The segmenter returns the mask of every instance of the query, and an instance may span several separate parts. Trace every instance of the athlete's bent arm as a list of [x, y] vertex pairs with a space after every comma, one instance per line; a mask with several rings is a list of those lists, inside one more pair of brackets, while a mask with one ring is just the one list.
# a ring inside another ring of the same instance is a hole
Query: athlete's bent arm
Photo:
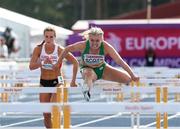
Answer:
[[33, 70], [41, 67], [41, 63], [42, 62], [38, 61], [40, 53], [40, 47], [37, 46], [34, 50], [30, 61], [29, 68], [31, 70]]
[[84, 42], [77, 42], [77, 43], [67, 46], [63, 51], [60, 56], [58, 60], [58, 64], [62, 62], [62, 61], [66, 56], [69, 52], [81, 51], [85, 48], [83, 48], [84, 44]]
[[70, 86], [77, 86], [76, 82], [76, 78], [78, 70], [79, 63], [78, 62], [76, 58], [70, 53], [68, 53], [67, 56], [64, 57], [68, 60], [66, 61], [68, 61], [72, 63], [73, 65], [73, 71], [72, 80]]

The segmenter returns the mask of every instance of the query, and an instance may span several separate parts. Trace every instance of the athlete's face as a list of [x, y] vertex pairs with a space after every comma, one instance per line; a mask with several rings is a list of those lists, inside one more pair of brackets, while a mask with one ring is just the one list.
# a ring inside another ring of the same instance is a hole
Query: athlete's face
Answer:
[[100, 47], [102, 40], [102, 35], [95, 35], [91, 34], [89, 35], [90, 47], [93, 49], [98, 49]]
[[53, 31], [46, 31], [44, 34], [45, 42], [48, 43], [54, 43], [55, 35]]

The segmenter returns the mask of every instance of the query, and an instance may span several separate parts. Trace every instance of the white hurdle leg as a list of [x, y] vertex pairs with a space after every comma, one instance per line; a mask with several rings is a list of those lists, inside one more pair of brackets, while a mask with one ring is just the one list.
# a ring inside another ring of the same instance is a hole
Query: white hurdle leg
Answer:
[[131, 113], [131, 128], [133, 129], [135, 124], [134, 122], [135, 116], [135, 114], [133, 113]]
[[140, 126], [140, 113], [137, 113], [136, 116], [137, 120], [136, 118], [136, 124], [138, 129]]

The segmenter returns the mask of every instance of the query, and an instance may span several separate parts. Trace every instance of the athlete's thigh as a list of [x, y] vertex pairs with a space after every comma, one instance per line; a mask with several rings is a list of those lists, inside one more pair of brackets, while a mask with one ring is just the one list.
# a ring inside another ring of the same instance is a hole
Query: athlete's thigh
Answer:
[[81, 70], [82, 78], [85, 79], [85, 76], [93, 80], [93, 81], [97, 80], [97, 76], [93, 69], [91, 68], [85, 67], [87, 68], [84, 68]]
[[51, 93], [40, 93], [40, 102], [50, 102], [51, 97]]
[[129, 83], [131, 81], [131, 77], [130, 76], [127, 72], [113, 67], [107, 64], [106, 65], [106, 66], [104, 70], [102, 79], [110, 81], [113, 81], [121, 83]]

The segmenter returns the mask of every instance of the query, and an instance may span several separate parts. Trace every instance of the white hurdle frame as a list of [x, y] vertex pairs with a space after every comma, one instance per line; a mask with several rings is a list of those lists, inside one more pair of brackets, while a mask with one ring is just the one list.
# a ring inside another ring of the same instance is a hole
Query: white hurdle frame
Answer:
[[[82, 109], [80, 112], [87, 113], [89, 113], [89, 109], [86, 108], [92, 108], [91, 107], [91, 105], [93, 106], [95, 105], [102, 108], [100, 108], [100, 110], [104, 109], [100, 106], [104, 105], [103, 106], [107, 107], [106, 104], [108, 105], [110, 104], [112, 108], [112, 104], [116, 104], [113, 106], [117, 106], [119, 108], [117, 105], [121, 105], [122, 106], [121, 104], [125, 105], [129, 105], [127, 106], [122, 108], [121, 111], [126, 111], [126, 107], [128, 110], [129, 111], [135, 113], [142, 113], [141, 109], [142, 111], [143, 109], [143, 113], [147, 111], [148, 112], [153, 111], [151, 112], [159, 111], [164, 113], [167, 112], [162, 110], [162, 109], [155, 108], [149, 105], [149, 107], [143, 106], [143, 105], [153, 104], [155, 103], [145, 103], [140, 102], [136, 103], [133, 102], [132, 104], [122, 102], [120, 103], [113, 103], [115, 102], [111, 103], [87, 103], [83, 105], [85, 109]], [[57, 88], [56, 87], [52, 88], [48, 87], [35, 87], [37, 88], [31, 87], [10, 87], [6, 88], [0, 88], [0, 93], [12, 93], [16, 92], [21, 93], [56, 93]], [[117, 90], [124, 93], [138, 92], [139, 93], [156, 93], [157, 89], [156, 87], [133, 87], [127, 86], [129, 87], [118, 87], [121, 89]], [[70, 103], [63, 103], [63, 108], [63, 109], [65, 113], [65, 109], [67, 109], [67, 111], [66, 111], [69, 117], [69, 106], [73, 106], [71, 108], [71, 111], [75, 111], [79, 112], [80, 111], [76, 111], [80, 108], [78, 108], [78, 103], [73, 103], [73, 105]], [[77, 87], [65, 87], [67, 89], [70, 94], [71, 92], [72, 91], [77, 93], [77, 90], [82, 90]], [[171, 87], [169, 93], [178, 93], [180, 92], [180, 88], [176, 87]], [[94, 88], [94, 92], [100, 92], [103, 90], [100, 88]], [[168, 109], [168, 113], [169, 112], [176, 112], [172, 109]], [[113, 107], [114, 112], [116, 112], [120, 110]], [[14, 104], [15, 103], [8, 103], [3, 105], [7, 105], [6, 106]], [[159, 101], [157, 102], [160, 102], [160, 92], [159, 94], [159, 98], [155, 98]], [[56, 104], [56, 111], [60, 112], [58, 108], [57, 110], [57, 106], [60, 106]], [[161, 104], [163, 105], [161, 108], [168, 105], [170, 104]], [[2, 105], [1, 104], [0, 109], [6, 108]], [[92, 110], [94, 114], [95, 112], [95, 111], [91, 109], [90, 109], [90, 113]], [[106, 113], [111, 113], [111, 109], [109, 112], [107, 110]], [[180, 105], [175, 105], [178, 103], [174, 103], [176, 104], [173, 106], [178, 106]], [[102, 111], [97, 110], [97, 112], [99, 112], [100, 113]], [[8, 108], [4, 109], [7, 110], [11, 110]], [[60, 89], [64, 88], [64, 87], [60, 87], [59, 90]], [[160, 87], [163, 88], [163, 89], [168, 87]], [[158, 105], [162, 103], [156, 103]], [[136, 105], [140, 105], [142, 107], [140, 107]], [[64, 108], [66, 105], [68, 107], [66, 108]], [[69, 121], [66, 123], [70, 123]], [[71, 125], [67, 125], [68, 127]], [[159, 87], [158, 87], [159, 89], [161, 88]], [[89, 104], [90, 104], [90, 106], [88, 106]], [[94, 108], [97, 109], [97, 108], [98, 107]], [[133, 109], [133, 111], [130, 110]], [[66, 113], [63, 114], [66, 115]], [[31, 102], [30, 105], [32, 104]], [[61, 105], [62, 107], [62, 104], [60, 104]], [[157, 123], [159, 124], [158, 121]], [[140, 104], [142, 103], [142, 105]], [[171, 103], [170, 105], [172, 105]], [[134, 104], [134, 108], [133, 106]], [[167, 108], [169, 107], [165, 107]], [[49, 107], [48, 109], [50, 109]], [[17, 110], [19, 110], [18, 108]], [[65, 116], [64, 118], [66, 118]], [[160, 119], [159, 117], [158, 119]], [[131, 107], [128, 107], [129, 106]], [[2, 110], [1, 111], [2, 113]], [[83, 111], [84, 110], [86, 111]]]
[[[137, 112], [145, 114], [154, 114], [158, 112], [161, 113], [175, 113], [180, 112], [180, 103], [168, 103], [170, 104], [162, 103], [154, 103], [156, 102], [149, 103], [145, 102], [131, 103], [124, 103], [126, 102], [118, 103], [119, 102], [113, 103], [101, 103], [98, 102], [94, 103], [68, 103], [64, 104], [50, 103], [0, 103], [0, 113], [5, 112], [12, 112], [35, 113], [52, 112], [53, 108], [56, 107], [57, 107], [58, 112], [59, 112], [67, 106], [70, 107], [71, 112], [76, 112], [83, 114], [115, 114], [121, 112], [127, 112], [131, 113], [131, 112], [135, 113]], [[64, 114], [64, 119], [66, 118], [66, 114]], [[69, 128], [72, 126], [70, 125], [67, 127]], [[70, 124], [70, 122], [67, 123]], [[32, 108], [27, 108], [30, 107]], [[56, 121], [57, 122], [60, 120]]]

